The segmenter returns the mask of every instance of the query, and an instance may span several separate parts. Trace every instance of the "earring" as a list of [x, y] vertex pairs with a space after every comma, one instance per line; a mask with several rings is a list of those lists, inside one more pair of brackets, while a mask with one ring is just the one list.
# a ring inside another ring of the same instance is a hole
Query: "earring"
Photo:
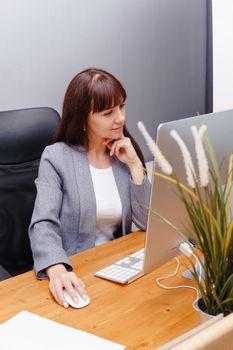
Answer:
[[85, 132], [86, 131], [85, 124], [83, 127], [83, 131]]

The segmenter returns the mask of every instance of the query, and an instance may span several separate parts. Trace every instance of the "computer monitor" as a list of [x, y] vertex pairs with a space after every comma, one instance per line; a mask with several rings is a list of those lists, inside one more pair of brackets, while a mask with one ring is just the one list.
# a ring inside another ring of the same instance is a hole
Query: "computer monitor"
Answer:
[[[162, 179], [157, 176], [152, 176], [152, 185], [144, 253], [140, 251], [133, 254], [95, 273], [96, 276], [124, 284], [129, 283], [158, 267], [174, 257], [180, 254], [179, 248], [184, 239], [177, 231], [166, 223], [160, 216], [164, 218], [180, 228], [189, 226], [190, 222], [182, 202], [178, 196], [176, 185], [172, 184], [168, 181]], [[187, 184], [184, 166], [181, 151], [175, 140], [171, 137], [170, 132], [175, 129], [180, 135], [186, 144], [193, 158], [195, 169], [197, 166], [195, 156], [195, 147], [193, 137], [190, 128], [194, 125], [199, 126], [205, 124], [207, 128], [208, 135], [215, 149], [217, 160], [222, 163], [221, 171], [224, 179], [226, 177], [228, 166], [228, 159], [233, 149], [233, 110], [208, 114], [179, 120], [168, 122], [160, 125], [157, 132], [157, 143], [162, 152], [172, 165], [180, 181]], [[154, 170], [157, 171], [157, 165], [154, 161]], [[195, 237], [190, 236], [189, 239], [193, 241]]]
[[[179, 246], [185, 239], [153, 212], [157, 212], [178, 227], [188, 227], [190, 224], [188, 217], [182, 202], [178, 196], [176, 186], [156, 176], [152, 176], [152, 184], [148, 222], [145, 245], [144, 262], [143, 272], [146, 273], [151, 271], [176, 256], [180, 254]], [[222, 163], [221, 171], [225, 179], [228, 166], [228, 159], [233, 150], [233, 110], [207, 114], [169, 122], [160, 125], [157, 132], [157, 144], [165, 156], [170, 162], [174, 169], [180, 181], [187, 184], [184, 166], [180, 148], [170, 134], [173, 129], [177, 131], [186, 144], [192, 156], [195, 168], [197, 169], [195, 155], [196, 155], [193, 136], [190, 129], [193, 124], [199, 127], [203, 124], [207, 125], [207, 133], [215, 149], [217, 160]], [[155, 163], [154, 164], [154, 171], [160, 171]], [[192, 239], [195, 237], [188, 237]]]

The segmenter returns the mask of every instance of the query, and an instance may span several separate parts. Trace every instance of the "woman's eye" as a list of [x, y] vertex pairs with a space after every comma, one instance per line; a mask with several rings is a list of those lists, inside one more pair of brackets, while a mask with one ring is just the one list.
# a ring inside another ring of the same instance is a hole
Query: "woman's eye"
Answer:
[[123, 104], [120, 104], [120, 107], [121, 109], [125, 107], [125, 103], [121, 103]]
[[112, 111], [113, 110], [108, 110], [110, 111], [107, 111], [102, 115], [107, 116], [111, 115]]

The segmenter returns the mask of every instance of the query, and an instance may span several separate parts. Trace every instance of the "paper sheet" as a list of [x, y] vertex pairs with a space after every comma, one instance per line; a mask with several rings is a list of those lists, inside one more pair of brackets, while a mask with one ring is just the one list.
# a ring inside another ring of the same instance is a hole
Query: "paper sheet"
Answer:
[[125, 346], [118, 344], [83, 331], [82, 331], [69, 327], [63, 325], [26, 311], [22, 311], [7, 321], [0, 325], [0, 348], [4, 350], [14, 350], [18, 349], [29, 350], [63, 350], [67, 349], [90, 350], [120, 350], [125, 349]]

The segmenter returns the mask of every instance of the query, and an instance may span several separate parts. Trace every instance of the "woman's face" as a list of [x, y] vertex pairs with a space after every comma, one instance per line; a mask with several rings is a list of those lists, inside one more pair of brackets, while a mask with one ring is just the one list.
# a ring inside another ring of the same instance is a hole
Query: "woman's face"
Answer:
[[126, 113], [125, 108], [125, 104], [123, 103], [121, 104], [106, 110], [100, 112], [94, 113], [91, 112], [88, 117], [87, 124], [87, 128], [88, 144], [93, 143], [98, 144], [102, 143], [107, 140], [112, 140], [121, 138], [123, 134], [123, 127], [125, 123]]

